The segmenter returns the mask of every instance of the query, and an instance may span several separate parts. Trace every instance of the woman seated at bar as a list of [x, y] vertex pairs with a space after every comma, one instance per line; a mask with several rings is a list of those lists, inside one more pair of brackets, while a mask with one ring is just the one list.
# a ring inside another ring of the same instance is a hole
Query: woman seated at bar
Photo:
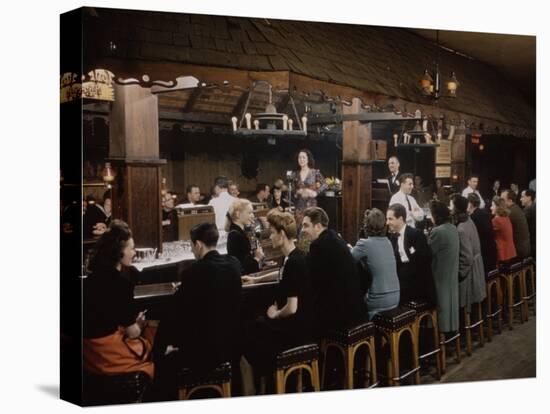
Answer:
[[270, 238], [274, 248], [280, 248], [285, 257], [283, 266], [280, 271], [259, 277], [242, 276], [243, 285], [265, 282], [275, 280], [281, 275], [276, 300], [266, 311], [267, 318], [261, 318], [251, 330], [251, 334], [247, 341], [247, 358], [255, 369], [257, 374], [265, 375], [272, 366], [275, 354], [285, 349], [289, 349], [306, 343], [312, 340], [311, 301], [311, 286], [306, 255], [296, 248], [295, 241], [297, 234], [297, 227], [295, 219], [290, 213], [273, 210], [268, 213], [267, 219], [270, 225]]
[[120, 220], [113, 220], [109, 228], [100, 238], [95, 245], [89, 266], [91, 273], [84, 281], [83, 294], [83, 352], [84, 368], [91, 373], [105, 375], [142, 371], [153, 377], [154, 369], [153, 363], [149, 359], [152, 337], [146, 338], [142, 336], [145, 325], [145, 313], [134, 310], [133, 297], [133, 284], [121, 274], [125, 267], [129, 267], [135, 254], [132, 234], [126, 223]]
[[261, 266], [261, 262], [264, 257], [263, 249], [259, 245], [253, 249], [249, 239], [244, 229], [254, 223], [254, 216], [251, 201], [244, 199], [238, 199], [231, 204], [228, 211], [226, 219], [225, 230], [228, 234], [227, 239], [227, 253], [237, 258], [241, 265], [241, 274], [246, 274], [258, 272]]
[[497, 264], [502, 264], [516, 257], [517, 255], [513, 239], [513, 230], [511, 222], [509, 218], [509, 211], [505, 204], [505, 201], [496, 195], [492, 200], [491, 208], [491, 212], [494, 216], [492, 219], [492, 223], [495, 234], [495, 239], [497, 247]]
[[394, 252], [390, 241], [386, 236], [387, 231], [385, 215], [377, 208], [365, 211], [364, 220], [364, 232], [366, 238], [360, 238], [351, 252], [355, 259], [363, 268], [361, 273], [366, 276], [366, 281], [362, 284], [367, 291], [364, 298], [367, 307], [369, 320], [378, 312], [390, 310], [398, 306], [400, 297], [400, 288]]
[[282, 212], [284, 212], [286, 208], [290, 207], [289, 206], [288, 202], [282, 198], [282, 191], [281, 187], [277, 187], [273, 186], [272, 191], [271, 208], [276, 209]]

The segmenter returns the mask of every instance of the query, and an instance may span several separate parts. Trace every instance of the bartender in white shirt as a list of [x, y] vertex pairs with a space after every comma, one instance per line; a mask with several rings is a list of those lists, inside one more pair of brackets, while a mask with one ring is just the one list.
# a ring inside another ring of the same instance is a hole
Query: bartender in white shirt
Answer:
[[462, 192], [462, 196], [466, 198], [469, 194], [474, 193], [479, 196], [480, 200], [480, 204], [479, 208], [483, 209], [484, 207], [485, 209], [485, 203], [481, 195], [477, 189], [479, 181], [479, 179], [477, 175], [470, 175], [467, 181], [468, 185]]
[[404, 173], [399, 178], [400, 186], [400, 190], [391, 197], [389, 205], [396, 204], [400, 204], [404, 206], [407, 212], [406, 224], [412, 227], [416, 227], [416, 222], [422, 221], [424, 218], [424, 212], [418, 205], [411, 193], [414, 186], [413, 181], [413, 175], [409, 173]]
[[231, 205], [237, 198], [231, 196], [228, 192], [228, 181], [227, 177], [220, 176], [215, 179], [214, 186], [214, 190], [217, 195], [217, 197], [212, 198], [208, 204], [214, 207], [215, 217], [216, 223], [218, 230], [224, 230], [225, 227], [226, 215]]

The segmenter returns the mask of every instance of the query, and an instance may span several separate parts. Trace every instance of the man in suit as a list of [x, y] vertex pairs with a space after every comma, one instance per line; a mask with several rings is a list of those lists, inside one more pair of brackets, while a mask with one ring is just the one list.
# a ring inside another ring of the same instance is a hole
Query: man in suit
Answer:
[[311, 207], [305, 210], [302, 225], [302, 231], [305, 237], [311, 240], [309, 258], [314, 300], [315, 330], [318, 336], [322, 336], [326, 332], [333, 329], [340, 329], [355, 325], [366, 319], [367, 315], [367, 310], [362, 298], [358, 270], [347, 243], [335, 231], [328, 229], [329, 217], [323, 209], [316, 207]]
[[522, 191], [520, 200], [523, 207], [524, 207], [524, 211], [527, 221], [529, 229], [530, 237], [531, 256], [534, 258], [536, 257], [536, 194], [534, 190], [530, 189], [527, 189]]
[[399, 176], [400, 172], [399, 171], [400, 164], [398, 158], [395, 156], [391, 156], [388, 160], [388, 167], [391, 174], [387, 177], [388, 185], [388, 189], [390, 196], [396, 193], [400, 189]]
[[479, 197], [476, 193], [470, 193], [467, 198], [468, 202], [467, 210], [478, 231], [483, 259], [485, 274], [496, 268], [497, 252], [496, 247], [495, 236], [490, 214], [485, 210], [480, 208], [481, 201]]
[[269, 201], [270, 191], [270, 186], [264, 183], [259, 183], [258, 185], [257, 183], [256, 191], [254, 196], [250, 198], [250, 201], [254, 203], [260, 203], [267, 202]]
[[241, 278], [239, 261], [234, 257], [220, 254], [216, 249], [219, 234], [215, 224], [203, 223], [192, 228], [190, 233], [193, 253], [197, 259], [183, 275], [182, 286], [172, 298], [169, 310], [161, 321], [155, 343], [154, 355], [159, 386], [166, 398], [170, 399], [176, 395], [177, 373], [181, 368], [186, 367], [202, 371], [209, 370], [226, 361], [238, 364], [240, 356], [240, 345], [238, 341], [240, 337]]
[[516, 204], [517, 194], [510, 189], [506, 189], [501, 192], [501, 198], [504, 200], [507, 207], [510, 211], [509, 217], [512, 224], [514, 244], [515, 246], [518, 258], [525, 258], [529, 256], [530, 252], [530, 236], [528, 224], [525, 214], [520, 207]]
[[416, 227], [416, 223], [422, 221], [424, 218], [424, 213], [414, 198], [411, 194], [414, 186], [413, 181], [413, 175], [409, 173], [404, 173], [399, 178], [400, 186], [400, 190], [391, 197], [389, 205], [396, 204], [401, 204], [405, 209], [407, 214], [406, 217], [406, 224], [412, 227]]
[[435, 286], [431, 270], [431, 255], [427, 240], [423, 232], [406, 224], [406, 219], [407, 213], [405, 207], [400, 204], [393, 204], [389, 206], [386, 215], [386, 220], [396, 259], [401, 295], [400, 303], [404, 304], [412, 300], [427, 301], [431, 303], [435, 303]]

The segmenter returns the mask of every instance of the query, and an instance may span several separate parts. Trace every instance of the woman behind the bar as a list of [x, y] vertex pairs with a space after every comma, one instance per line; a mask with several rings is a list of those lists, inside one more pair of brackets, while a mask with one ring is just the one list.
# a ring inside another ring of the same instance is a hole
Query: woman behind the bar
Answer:
[[390, 310], [398, 306], [400, 297], [400, 287], [397, 272], [396, 261], [392, 245], [387, 236], [386, 219], [383, 212], [375, 208], [364, 213], [364, 232], [366, 238], [360, 238], [351, 252], [353, 257], [364, 268], [362, 273], [366, 277], [362, 284], [366, 292], [364, 299], [367, 306], [369, 320], [378, 312]]
[[315, 169], [315, 161], [311, 152], [307, 149], [301, 149], [296, 156], [296, 171], [294, 172], [293, 181], [295, 204], [295, 214], [297, 222], [300, 227], [303, 217], [303, 213], [307, 208], [317, 206], [317, 201], [316, 197], [327, 188], [324, 178], [319, 169]]
[[492, 198], [491, 212], [494, 216], [492, 219], [492, 223], [495, 234], [495, 239], [497, 247], [497, 264], [502, 264], [512, 259], [517, 256], [517, 254], [513, 239], [513, 230], [511, 222], [509, 218], [509, 211], [503, 199], [497, 196]]
[[85, 369], [92, 373], [103, 375], [139, 371], [145, 371], [152, 379], [154, 371], [153, 364], [149, 359], [152, 338], [145, 339], [141, 335], [146, 323], [144, 312], [137, 312], [133, 303], [133, 284], [121, 274], [125, 267], [129, 267], [135, 254], [134, 243], [130, 229], [124, 221], [114, 219], [107, 230], [96, 243], [89, 267], [91, 274], [84, 280], [83, 295], [83, 357]]
[[252, 225], [254, 222], [254, 216], [251, 201], [244, 199], [236, 199], [229, 208], [226, 219], [225, 230], [228, 234], [227, 239], [227, 253], [237, 258], [241, 265], [241, 275], [258, 272], [260, 269], [260, 264], [264, 256], [261, 246], [257, 246], [253, 251], [249, 238], [245, 232], [245, 227]]
[[297, 224], [291, 213], [272, 210], [267, 214], [267, 219], [270, 225], [270, 238], [274, 248], [280, 248], [285, 257], [283, 265], [279, 272], [273, 272], [264, 276], [256, 277], [242, 276], [243, 285], [276, 280], [280, 274], [280, 280], [275, 302], [266, 311], [267, 318], [257, 320], [255, 326], [249, 330], [250, 336], [247, 341], [247, 358], [251, 363], [258, 375], [266, 375], [271, 368], [270, 364], [274, 359], [274, 355], [282, 350], [292, 348], [307, 343], [312, 340], [311, 299], [311, 285], [306, 254], [296, 248]]

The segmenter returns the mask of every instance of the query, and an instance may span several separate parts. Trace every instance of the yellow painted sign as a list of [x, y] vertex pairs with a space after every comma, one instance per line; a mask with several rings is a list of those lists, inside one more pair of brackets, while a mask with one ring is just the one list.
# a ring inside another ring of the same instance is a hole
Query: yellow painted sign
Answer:
[[60, 86], [61, 90], [60, 99], [61, 103], [68, 102], [77, 99], [83, 98], [110, 101], [114, 101], [114, 91], [113, 84], [114, 74], [106, 69], [96, 69], [89, 72], [87, 76], [83, 76], [81, 82], [77, 74], [73, 73], [66, 73], [61, 76]]

